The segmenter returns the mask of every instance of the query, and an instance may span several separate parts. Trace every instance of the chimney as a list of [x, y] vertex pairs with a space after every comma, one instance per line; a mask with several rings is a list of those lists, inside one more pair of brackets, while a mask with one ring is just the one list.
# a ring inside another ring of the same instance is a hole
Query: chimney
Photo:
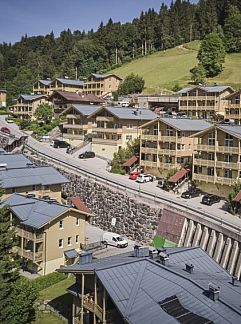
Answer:
[[191, 274], [193, 273], [194, 265], [192, 264], [187, 263], [185, 264], [186, 268], [186, 271]]
[[236, 282], [238, 278], [236, 276], [232, 276], [232, 285], [235, 286], [235, 282]]
[[143, 246], [135, 245], [134, 248], [134, 257], [140, 258], [143, 257], [148, 257], [149, 255], [149, 247], [147, 246]]
[[169, 255], [163, 252], [160, 252], [159, 254], [160, 262], [162, 265], [167, 266], [168, 266], [169, 256]]
[[82, 265], [87, 264], [92, 262], [92, 252], [83, 252], [79, 254], [79, 264]]
[[219, 299], [220, 287], [215, 287], [211, 282], [209, 285], [209, 298], [214, 301], [218, 300]]

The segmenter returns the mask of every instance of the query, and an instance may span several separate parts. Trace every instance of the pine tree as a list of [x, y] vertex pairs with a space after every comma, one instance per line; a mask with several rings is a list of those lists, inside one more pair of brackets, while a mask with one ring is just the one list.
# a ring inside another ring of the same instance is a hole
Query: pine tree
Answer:
[[197, 56], [199, 63], [203, 66], [206, 71], [206, 75], [207, 77], [211, 77], [215, 76], [221, 72], [223, 67], [223, 64], [225, 60], [225, 50], [223, 42], [221, 38], [218, 33], [209, 33], [204, 39], [201, 44], [200, 49]]
[[225, 18], [225, 22], [223, 30], [224, 30], [225, 42], [227, 52], [240, 52], [241, 50], [241, 14], [238, 8], [234, 6], [230, 6], [228, 10], [228, 15], [226, 19]]

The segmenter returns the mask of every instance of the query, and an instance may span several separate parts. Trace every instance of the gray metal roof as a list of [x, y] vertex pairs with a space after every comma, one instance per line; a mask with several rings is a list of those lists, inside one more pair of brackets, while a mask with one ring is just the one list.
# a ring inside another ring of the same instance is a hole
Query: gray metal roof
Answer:
[[82, 86], [84, 85], [84, 81], [82, 80], [77, 80], [61, 78], [56, 78], [56, 80], [63, 84], [70, 85], [78, 86]]
[[64, 254], [68, 259], [75, 258], [79, 255], [77, 251], [75, 249], [72, 249], [64, 251]]
[[111, 76], [115, 76], [121, 80], [122, 78], [112, 73], [107, 74], [103, 74], [93, 73], [91, 75], [98, 79], [104, 79]]
[[8, 169], [19, 168], [26, 168], [28, 165], [33, 164], [33, 163], [22, 154], [18, 154], [4, 153], [2, 154], [0, 154], [0, 164], [6, 164], [6, 168]]
[[211, 124], [203, 120], [196, 119], [180, 118], [160, 118], [160, 121], [162, 121], [167, 124], [181, 131], [201, 131], [206, 129], [210, 127], [211, 125]]
[[178, 93], [183, 94], [181, 93], [186, 93], [193, 89], [198, 88], [202, 90], [210, 93], [221, 92], [227, 89], [228, 88], [230, 88], [230, 86], [220, 86], [216, 85], [218, 86], [198, 86], [190, 87], [186, 87], [177, 92]]
[[45, 200], [34, 198], [28, 198], [23, 195], [15, 193], [0, 203], [0, 206], [8, 205], [10, 209], [23, 225], [31, 227], [35, 229], [39, 229], [60, 215], [67, 211], [72, 207], [52, 202], [49, 202]]
[[43, 84], [43, 85], [47, 86], [53, 81], [51, 80], [39, 80], [37, 81]]
[[91, 114], [95, 112], [99, 109], [100, 109], [100, 106], [94, 105], [85, 105], [79, 104], [75, 104], [71, 106], [81, 114], [85, 116], [89, 116]]
[[[165, 312], [158, 303], [172, 296], [176, 295], [181, 305], [191, 312], [216, 323], [241, 323], [241, 283], [237, 282], [234, 287], [231, 283], [231, 276], [216, 262], [205, 252], [199, 248], [176, 248], [172, 249], [168, 249], [169, 261], [167, 267], [147, 258], [136, 258], [127, 253], [99, 260], [95, 260], [91, 263], [82, 265], [77, 264], [60, 269], [59, 271], [79, 273], [87, 271], [94, 271], [106, 289], [111, 298], [121, 313], [124, 319], [129, 323], [137, 324], [152, 323], [177, 323], [176, 319]], [[220, 299], [215, 302], [208, 298], [204, 293], [207, 290], [210, 283], [216, 286], [220, 287]], [[185, 269], [185, 263], [194, 264], [194, 270], [192, 274], [188, 273]]]
[[[157, 117], [158, 115], [150, 110], [148, 109], [135, 108], [119, 107], [104, 107], [103, 109], [107, 110], [109, 112], [114, 115], [118, 118], [120, 119], [139, 120], [151, 120]], [[135, 113], [136, 111], [136, 115]]]
[[7, 90], [5, 89], [0, 89], [0, 93], [1, 92], [7, 93]]
[[34, 166], [34, 167], [19, 168], [7, 170], [0, 171], [0, 180], [2, 188], [14, 188], [35, 185], [47, 185], [60, 184], [69, 182], [69, 180], [59, 173], [55, 168], [47, 166], [43, 166], [39, 167]]
[[33, 95], [24, 94], [20, 95], [20, 97], [27, 101], [33, 101], [39, 99], [43, 97], [45, 97], [47, 96], [42, 94], [38, 95]]
[[241, 138], [241, 126], [239, 125], [217, 125], [217, 128], [222, 130], [236, 137]]

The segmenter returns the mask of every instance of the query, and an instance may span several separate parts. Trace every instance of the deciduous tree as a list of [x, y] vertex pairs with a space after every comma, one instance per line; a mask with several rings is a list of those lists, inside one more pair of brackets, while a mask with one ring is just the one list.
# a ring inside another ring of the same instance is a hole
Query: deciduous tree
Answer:
[[53, 111], [52, 107], [48, 104], [47, 103], [39, 104], [36, 110], [34, 116], [40, 121], [44, 121], [46, 124], [51, 122], [51, 121], [53, 117]]
[[141, 93], [144, 88], [145, 83], [144, 79], [140, 76], [133, 73], [129, 75], [128, 75], [121, 84], [118, 90], [118, 92], [120, 95], [124, 95], [136, 93]]

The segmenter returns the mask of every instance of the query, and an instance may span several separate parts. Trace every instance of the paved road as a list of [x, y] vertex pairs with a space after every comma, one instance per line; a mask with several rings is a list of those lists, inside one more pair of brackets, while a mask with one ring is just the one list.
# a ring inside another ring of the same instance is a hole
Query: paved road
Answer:
[[[224, 201], [222, 201], [212, 206], [205, 206], [200, 203], [202, 197], [193, 198], [189, 200], [186, 200], [178, 196], [171, 192], [164, 191], [156, 186], [157, 182], [151, 182], [143, 184], [139, 184], [136, 182], [128, 179], [128, 176], [124, 176], [117, 174], [113, 174], [107, 171], [107, 161], [98, 158], [81, 160], [66, 153], [66, 149], [58, 149], [54, 148], [48, 143], [39, 142], [30, 136], [28, 139], [28, 144], [34, 149], [44, 154], [50, 155], [52, 157], [64, 162], [69, 163], [77, 168], [87, 172], [95, 173], [96, 177], [100, 176], [108, 181], [115, 181], [117, 185], [125, 186], [127, 190], [132, 189], [139, 191], [142, 195], [143, 193], [154, 195], [158, 198], [168, 200], [170, 205], [181, 204], [184, 209], [190, 207], [197, 212], [203, 213], [203, 217], [212, 217], [216, 219], [219, 224], [225, 222], [232, 224], [239, 228], [239, 232], [241, 233], [241, 219], [228, 213], [223, 209]], [[1, 125], [6, 126], [11, 129], [18, 130], [17, 124], [7, 124], [4, 120], [2, 116], [0, 116]]]

